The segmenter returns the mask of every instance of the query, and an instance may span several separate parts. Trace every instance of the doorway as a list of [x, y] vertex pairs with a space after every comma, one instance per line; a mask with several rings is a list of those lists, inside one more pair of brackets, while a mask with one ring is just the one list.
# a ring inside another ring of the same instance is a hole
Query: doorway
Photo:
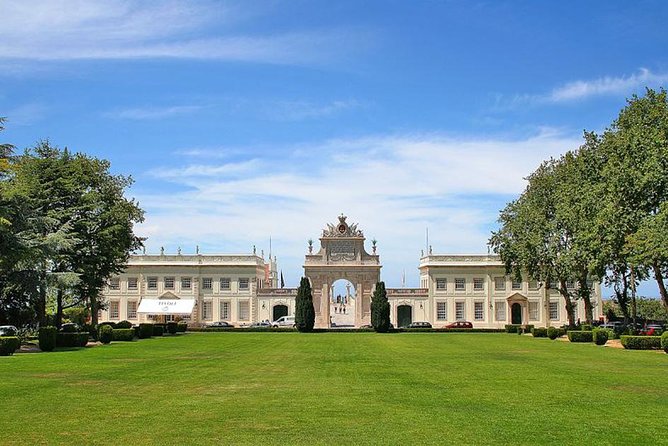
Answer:
[[398, 327], [406, 327], [412, 323], [412, 307], [409, 305], [401, 305], [397, 307], [397, 323]]
[[289, 315], [288, 314], [288, 307], [285, 305], [280, 304], [275, 306], [274, 305], [272, 314], [273, 318], [272, 321], [275, 321], [281, 317]]
[[522, 306], [518, 303], [513, 303], [511, 307], [511, 323], [514, 324], [522, 324]]

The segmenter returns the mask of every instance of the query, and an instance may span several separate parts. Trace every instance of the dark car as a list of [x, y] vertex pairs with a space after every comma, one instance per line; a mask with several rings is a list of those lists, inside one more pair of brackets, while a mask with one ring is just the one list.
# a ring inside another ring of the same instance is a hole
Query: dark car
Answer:
[[234, 325], [231, 324], [225, 321], [216, 321], [218, 322], [213, 322], [209, 324], [207, 324], [207, 328], [234, 328]]
[[445, 326], [445, 328], [451, 329], [452, 328], [465, 329], [469, 329], [473, 328], [473, 324], [471, 322], [465, 321], [459, 321], [452, 323]]
[[432, 326], [429, 322], [423, 321], [416, 321], [418, 322], [413, 322], [410, 324], [409, 324], [407, 328], [432, 328]]

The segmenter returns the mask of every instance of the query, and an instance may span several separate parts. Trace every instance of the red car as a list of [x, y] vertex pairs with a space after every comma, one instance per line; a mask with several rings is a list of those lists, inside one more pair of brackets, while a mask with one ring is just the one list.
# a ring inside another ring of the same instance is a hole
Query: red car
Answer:
[[469, 329], [473, 328], [473, 326], [471, 322], [465, 321], [458, 321], [452, 323], [445, 326], [445, 328], [449, 329], [453, 328], [464, 329]]

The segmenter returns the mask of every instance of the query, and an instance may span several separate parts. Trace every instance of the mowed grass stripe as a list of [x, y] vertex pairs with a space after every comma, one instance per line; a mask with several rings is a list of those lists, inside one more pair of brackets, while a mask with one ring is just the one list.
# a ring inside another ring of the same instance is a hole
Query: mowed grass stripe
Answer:
[[2, 412], [0, 423], [3, 444], [185, 444], [463, 444], [667, 444], [668, 426], [665, 421], [668, 410], [668, 355], [653, 352], [627, 351], [506, 334], [412, 333], [382, 335], [371, 333], [191, 333], [184, 335], [78, 350], [0, 358]]

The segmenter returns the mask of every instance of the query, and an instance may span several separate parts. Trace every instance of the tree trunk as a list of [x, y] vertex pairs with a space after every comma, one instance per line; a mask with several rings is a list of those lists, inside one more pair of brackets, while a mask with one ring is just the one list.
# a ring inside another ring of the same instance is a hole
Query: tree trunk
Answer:
[[564, 298], [566, 304], [565, 306], [567, 314], [569, 326], [574, 327], [575, 325], [575, 317], [574, 312], [573, 303], [568, 291], [565, 280], [559, 280], [560, 285], [559, 288], [560, 293]]
[[57, 291], [57, 307], [56, 311], [55, 324], [59, 330], [62, 324], [63, 312], [63, 290], [59, 288]]
[[47, 326], [46, 307], [46, 296], [47, 292], [46, 287], [46, 272], [43, 270], [40, 274], [40, 281], [39, 298], [36, 310], [37, 310], [37, 319], [40, 326]]
[[586, 324], [592, 324], [593, 320], [593, 306], [591, 300], [591, 290], [588, 285], [587, 280], [588, 275], [585, 273], [579, 280], [579, 296], [584, 302]]
[[668, 295], [661, 270], [657, 262], [653, 262], [652, 267], [655, 277], [660, 293], [661, 299], [665, 308], [668, 309]]
[[98, 306], [96, 297], [91, 295], [92, 296], [89, 296], [90, 309], [91, 313], [91, 323], [93, 326], [97, 326], [98, 322]]

